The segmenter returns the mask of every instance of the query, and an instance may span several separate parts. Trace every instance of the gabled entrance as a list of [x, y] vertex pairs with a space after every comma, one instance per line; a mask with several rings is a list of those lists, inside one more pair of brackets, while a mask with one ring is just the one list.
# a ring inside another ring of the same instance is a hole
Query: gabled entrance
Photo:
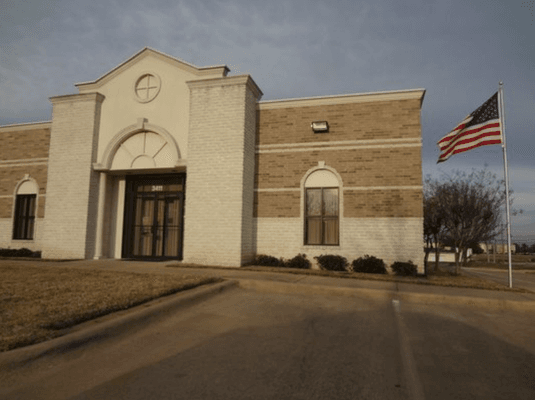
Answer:
[[183, 237], [183, 224], [185, 181], [185, 174], [173, 174], [171, 175], [149, 175], [127, 176], [122, 257], [127, 258], [152, 259], [182, 259]]

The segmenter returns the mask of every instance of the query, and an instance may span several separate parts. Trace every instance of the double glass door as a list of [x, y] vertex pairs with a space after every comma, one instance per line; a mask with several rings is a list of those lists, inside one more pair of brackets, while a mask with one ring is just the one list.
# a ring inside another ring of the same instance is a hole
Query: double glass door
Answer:
[[126, 257], [131, 258], [181, 258], [182, 249], [184, 186], [183, 177], [165, 178], [145, 178], [133, 181], [128, 185], [127, 198], [128, 225], [125, 230], [126, 236], [124, 252]]

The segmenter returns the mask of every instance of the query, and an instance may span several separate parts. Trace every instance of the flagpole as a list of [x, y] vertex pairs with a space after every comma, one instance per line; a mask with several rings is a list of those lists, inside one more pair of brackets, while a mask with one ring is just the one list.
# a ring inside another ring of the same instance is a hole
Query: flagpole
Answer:
[[512, 288], [512, 269], [511, 246], [511, 232], [510, 213], [509, 190], [508, 170], [507, 153], [506, 141], [505, 132], [505, 113], [503, 97], [503, 83], [501, 80], [499, 83], [499, 96], [500, 118], [500, 123], [502, 130], [502, 146], [504, 162], [505, 191], [506, 193], [506, 208], [507, 230], [507, 240], [508, 262], [508, 274], [509, 288]]

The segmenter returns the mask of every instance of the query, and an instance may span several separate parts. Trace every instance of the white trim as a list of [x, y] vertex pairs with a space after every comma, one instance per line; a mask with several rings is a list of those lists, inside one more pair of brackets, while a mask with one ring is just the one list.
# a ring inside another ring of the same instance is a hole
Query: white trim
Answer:
[[[26, 130], [51, 127], [52, 123], [52, 121], [37, 121], [39, 122], [19, 123], [15, 124], [11, 124], [0, 126], [0, 132], [6, 132], [20, 130]], [[42, 126], [36, 126], [38, 125], [44, 125]]]
[[256, 154], [278, 153], [301, 152], [319, 151], [340, 150], [367, 149], [390, 148], [422, 147], [422, 143], [420, 141], [419, 143], [397, 144], [383, 144], [373, 145], [351, 146], [342, 146], [320, 147], [291, 148], [287, 149], [260, 150], [256, 150]]
[[326, 170], [332, 173], [338, 181], [337, 189], [339, 190], [338, 229], [338, 244], [328, 246], [328, 247], [340, 249], [343, 242], [344, 236], [344, 198], [343, 194], [344, 190], [343, 181], [339, 173], [332, 167], [325, 165], [325, 161], [319, 161], [317, 166], [310, 168], [303, 176], [300, 182], [300, 222], [302, 235], [301, 238], [302, 248], [316, 248], [324, 246], [327, 247], [325, 244], [317, 245], [313, 245], [305, 244], [305, 234], [306, 236], [305, 228], [306, 190], [306, 182], [309, 176], [310, 176], [315, 172], [321, 170]]
[[117, 133], [108, 144], [102, 156], [100, 163], [93, 163], [93, 169], [97, 171], [110, 171], [115, 155], [120, 146], [129, 138], [135, 134], [148, 131], [160, 135], [169, 145], [175, 159], [176, 166], [183, 165], [183, 160], [181, 157], [180, 150], [173, 136], [168, 131], [163, 128], [153, 124], [150, 124], [146, 118], [138, 118], [137, 123], [126, 127]]
[[381, 186], [359, 187], [345, 187], [344, 190], [353, 191], [362, 191], [383, 190], [422, 190], [424, 186], [418, 185], [416, 186]]
[[253, 189], [257, 192], [275, 192], [294, 191], [299, 191], [302, 189], [298, 188], [255, 188], [257, 189]]
[[257, 145], [256, 148], [260, 150], [269, 149], [283, 148], [287, 147], [320, 146], [351, 145], [385, 144], [396, 143], [415, 143], [421, 144], [421, 138], [395, 138], [393, 139], [371, 139], [355, 140], [333, 141], [309, 142], [294, 143], [280, 144], [273, 144]]
[[[145, 70], [138, 74], [138, 77], [134, 81], [132, 85], [132, 89], [133, 95], [134, 100], [142, 104], [148, 103], [154, 100], [159, 94], [161, 89], [162, 83], [160, 76], [153, 71]], [[147, 92], [147, 99], [143, 99], [138, 96], [137, 90], [137, 86], [141, 79], [146, 76], [151, 76], [155, 78], [157, 82], [157, 90], [155, 94], [151, 97], [148, 96], [149, 92]]]
[[105, 73], [95, 80], [77, 83], [75, 85], [81, 92], [86, 86], [88, 90], [96, 88], [108, 80], [106, 78], [111, 79], [124, 69], [129, 63], [134, 61], [137, 57], [144, 57], [151, 54], [161, 59], [172, 62], [184, 69], [184, 67], [191, 72], [196, 72], [196, 75], [202, 75], [206, 71], [222, 69], [222, 75], [225, 77], [230, 70], [226, 65], [218, 65], [202, 67], [198, 67], [185, 61], [149, 47], [145, 47], [132, 56], [109, 71]]
[[[0, 195], [0, 198], [13, 198], [13, 195]], [[46, 197], [46, 194], [39, 194], [39, 197]]]
[[[424, 186], [418, 185], [413, 186], [373, 186], [351, 187], [346, 187], [340, 188], [344, 191], [362, 191], [385, 190], [422, 190]], [[255, 188], [254, 191], [257, 192], [275, 192], [296, 191], [300, 191], [300, 188]]]
[[36, 158], [34, 159], [24, 159], [10, 160], [6, 160], [0, 161], [0, 168], [6, 168], [23, 166], [44, 165], [48, 164], [48, 158]]
[[332, 104], [359, 103], [365, 102], [382, 101], [417, 99], [422, 103], [426, 90], [422, 88], [411, 89], [392, 91], [386, 91], [372, 92], [330, 96], [322, 96], [271, 100], [259, 102], [257, 107], [259, 110], [285, 108], [312, 106]]

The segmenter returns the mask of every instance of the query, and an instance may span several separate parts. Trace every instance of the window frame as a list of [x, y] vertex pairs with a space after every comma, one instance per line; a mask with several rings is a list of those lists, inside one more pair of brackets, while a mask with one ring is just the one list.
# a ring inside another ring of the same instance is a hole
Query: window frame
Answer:
[[15, 203], [13, 221], [13, 229], [12, 240], [34, 240], [37, 200], [37, 194], [17, 194], [15, 198]]
[[[305, 187], [304, 190], [305, 194], [304, 199], [304, 246], [340, 246], [340, 193], [341, 191], [339, 186], [326, 186], [324, 187]], [[321, 190], [321, 216], [308, 216], [308, 195], [309, 190]], [[336, 188], [337, 194], [337, 216], [325, 216], [324, 190], [331, 190]], [[333, 220], [337, 221], [337, 242], [329, 244], [325, 243], [325, 224], [323, 223], [327, 220]], [[321, 238], [321, 243], [309, 243], [309, 230], [308, 228], [310, 219], [320, 220]]]

